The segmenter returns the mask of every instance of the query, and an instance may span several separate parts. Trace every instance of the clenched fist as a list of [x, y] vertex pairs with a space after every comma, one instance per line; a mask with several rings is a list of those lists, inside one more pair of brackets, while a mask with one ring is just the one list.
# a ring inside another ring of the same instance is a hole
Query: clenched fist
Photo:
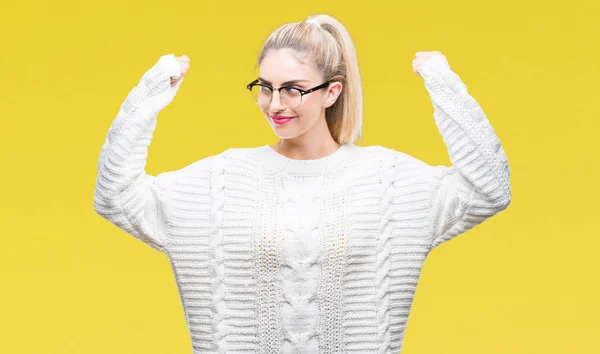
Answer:
[[443, 54], [439, 51], [430, 51], [428, 52], [418, 52], [414, 55], [417, 57], [413, 60], [412, 64], [413, 70], [415, 74], [420, 75], [419, 73], [419, 69], [422, 63], [424, 62], [431, 57]]
[[171, 87], [174, 87], [177, 83], [185, 74], [189, 68], [190, 59], [185, 55], [178, 57], [175, 58], [181, 68], [181, 76], [177, 78], [173, 77], [170, 78], [170, 81]]
[[177, 57], [173, 54], [165, 54], [160, 57], [154, 66], [153, 66], [145, 72], [139, 82], [138, 89], [133, 91], [132, 95], [141, 102], [152, 102], [153, 106], [152, 109], [158, 112], [171, 103], [183, 81], [186, 73], [189, 69], [189, 65], [190, 59], [186, 56]]

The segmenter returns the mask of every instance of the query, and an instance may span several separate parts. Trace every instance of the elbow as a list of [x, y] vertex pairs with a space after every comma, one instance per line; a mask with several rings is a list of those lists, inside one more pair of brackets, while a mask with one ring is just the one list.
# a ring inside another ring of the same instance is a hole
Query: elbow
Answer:
[[510, 171], [507, 164], [506, 169], [503, 178], [498, 178], [499, 182], [489, 186], [491, 191], [488, 195], [488, 202], [501, 211], [507, 209], [511, 203], [512, 199], [512, 187], [510, 181]]
[[114, 214], [114, 211], [116, 207], [116, 198], [113, 196], [108, 196], [104, 195], [103, 190], [97, 185], [94, 191], [93, 200], [93, 207], [95, 212], [99, 215], [106, 219], [110, 219], [110, 215]]
[[502, 207], [503, 205], [503, 210], [507, 208], [511, 204], [512, 198], [512, 188], [510, 182], [508, 182], [507, 184], [506, 182], [506, 187], [503, 189], [505, 190], [504, 195], [503, 202]]
[[512, 198], [510, 193], [506, 195], [505, 198], [504, 202], [501, 205], [501, 210], [504, 210], [508, 208], [508, 207], [511, 203]]
[[505, 170], [506, 178], [505, 176], [504, 185], [504, 197], [503, 210], [507, 208], [510, 204], [512, 200], [512, 186], [510, 180], [510, 165], [509, 167], [508, 161], [506, 161]]
[[492, 215], [500, 212], [508, 208], [511, 203], [512, 199], [510, 187], [506, 190], [501, 188], [494, 189], [492, 193], [488, 193], [486, 194], [480, 193], [478, 198], [480, 201]]
[[509, 186], [507, 190], [502, 192], [495, 200], [493, 204], [494, 204], [497, 209], [498, 212], [502, 211], [508, 208], [508, 207], [511, 203], [512, 199], [512, 194]]
[[98, 196], [97, 192], [94, 192], [93, 206], [95, 213], [103, 217], [103, 218], [107, 218], [109, 211], [108, 213], [110, 203], [107, 202], [107, 200], [102, 198]]

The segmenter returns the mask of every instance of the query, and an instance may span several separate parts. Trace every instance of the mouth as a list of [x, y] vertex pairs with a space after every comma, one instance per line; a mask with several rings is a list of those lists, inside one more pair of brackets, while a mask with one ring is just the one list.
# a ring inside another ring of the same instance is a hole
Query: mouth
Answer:
[[288, 122], [297, 117], [284, 116], [278, 115], [272, 116], [271, 114], [270, 117], [275, 124], [280, 125], [286, 124]]

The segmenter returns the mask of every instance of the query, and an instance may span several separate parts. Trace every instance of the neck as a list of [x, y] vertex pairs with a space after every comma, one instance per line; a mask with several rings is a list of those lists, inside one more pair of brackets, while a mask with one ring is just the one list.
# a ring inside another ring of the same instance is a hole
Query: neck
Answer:
[[312, 160], [321, 158], [329, 155], [335, 152], [340, 148], [340, 144], [335, 141], [332, 136], [327, 125], [323, 111], [323, 114], [311, 130], [297, 137], [289, 139], [282, 139], [272, 146], [275, 151], [291, 159], [304, 160]]
[[319, 141], [319, 143], [312, 143], [300, 142], [289, 139], [283, 139], [279, 141], [274, 145], [272, 147], [275, 151], [289, 158], [300, 160], [309, 160], [318, 159], [330, 155], [339, 149], [340, 145], [332, 139], [324, 141]]
[[[321, 157], [313, 158], [302, 158], [303, 156], [297, 158], [285, 156], [277, 151], [271, 146], [267, 144], [255, 150], [259, 160], [263, 161], [284, 171], [290, 175], [316, 175], [339, 169], [338, 168], [360, 151], [356, 146], [347, 144], [341, 146], [336, 150], [325, 156], [322, 152], [318, 154]], [[310, 148], [313, 152], [318, 150]]]

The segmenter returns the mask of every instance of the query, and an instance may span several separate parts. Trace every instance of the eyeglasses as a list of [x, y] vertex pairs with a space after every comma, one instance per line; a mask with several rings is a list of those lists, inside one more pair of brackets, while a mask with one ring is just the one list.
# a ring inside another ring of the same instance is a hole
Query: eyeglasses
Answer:
[[275, 90], [279, 91], [280, 102], [289, 108], [294, 109], [300, 106], [302, 102], [302, 96], [326, 87], [334, 80], [330, 80], [322, 84], [307, 90], [303, 90], [292, 86], [286, 86], [278, 88], [274, 88], [269, 85], [259, 83], [259, 79], [257, 79], [247, 85], [247, 87], [251, 94], [252, 99], [259, 105], [265, 105], [270, 104], [273, 96], [273, 91]]

